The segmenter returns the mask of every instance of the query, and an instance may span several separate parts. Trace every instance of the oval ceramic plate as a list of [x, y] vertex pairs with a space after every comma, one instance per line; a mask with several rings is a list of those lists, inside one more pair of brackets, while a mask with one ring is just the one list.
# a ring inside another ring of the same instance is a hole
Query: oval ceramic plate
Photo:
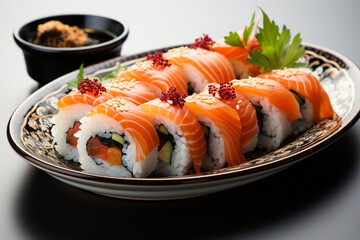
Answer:
[[[18, 154], [31, 164], [45, 171], [54, 177], [68, 184], [96, 193], [115, 197], [137, 199], [168, 199], [189, 197], [207, 194], [239, 186], [256, 180], [277, 172], [329, 145], [347, 131], [359, 119], [360, 98], [360, 72], [358, 67], [348, 59], [333, 51], [315, 45], [307, 44], [304, 60], [308, 62], [309, 66], [319, 74], [321, 83], [329, 95], [333, 106], [337, 114], [333, 118], [316, 125], [300, 136], [292, 137], [280, 148], [272, 152], [260, 152], [247, 156], [248, 162], [238, 166], [224, 168], [216, 171], [204, 172], [200, 174], [192, 174], [181, 177], [124, 178], [104, 176], [83, 172], [78, 164], [65, 160], [55, 152], [53, 139], [50, 132], [52, 126], [51, 117], [58, 112], [56, 105], [57, 100], [66, 94], [66, 83], [77, 77], [77, 71], [68, 74], [41, 88], [24, 101], [15, 111], [9, 121], [7, 132], [10, 144]], [[103, 75], [114, 70], [117, 61], [127, 66], [144, 59], [148, 53], [152, 54], [159, 50], [164, 52], [173, 47], [169, 47], [126, 57], [115, 58], [86, 68], [84, 75], [91, 76]]]

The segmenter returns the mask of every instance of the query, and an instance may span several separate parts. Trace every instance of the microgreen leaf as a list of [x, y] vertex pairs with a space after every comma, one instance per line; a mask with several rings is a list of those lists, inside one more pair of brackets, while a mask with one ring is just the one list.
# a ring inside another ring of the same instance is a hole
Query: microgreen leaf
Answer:
[[79, 74], [78, 72], [77, 78], [72, 80], [67, 83], [67, 88], [71, 90], [72, 90], [78, 87], [78, 84], [82, 82], [84, 78], [83, 73], [84, 75], [83, 66], [85, 64], [81, 64], [79, 70]]

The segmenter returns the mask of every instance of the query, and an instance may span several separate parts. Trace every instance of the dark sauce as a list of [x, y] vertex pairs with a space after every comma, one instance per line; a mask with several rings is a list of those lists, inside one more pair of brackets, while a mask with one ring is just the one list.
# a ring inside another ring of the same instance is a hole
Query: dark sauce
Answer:
[[88, 34], [88, 42], [86, 45], [86, 46], [93, 45], [106, 42], [111, 40], [117, 37], [116, 35], [110, 32], [106, 31], [102, 31], [94, 29], [88, 28], [83, 28], [84, 32]]

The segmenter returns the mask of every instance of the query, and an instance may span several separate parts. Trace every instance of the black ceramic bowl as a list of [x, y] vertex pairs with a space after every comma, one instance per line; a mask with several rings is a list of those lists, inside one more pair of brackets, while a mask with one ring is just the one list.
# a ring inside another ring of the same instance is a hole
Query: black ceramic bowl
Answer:
[[[51, 16], [35, 20], [25, 24], [15, 30], [13, 34], [15, 41], [23, 51], [28, 74], [42, 85], [47, 83], [54, 79], [78, 68], [83, 63], [87, 65], [111, 58], [120, 56], [122, 45], [127, 38], [129, 31], [128, 27], [124, 24], [112, 19], [104, 17], [92, 15], [85, 15], [77, 14], [75, 15], [61, 15]], [[32, 42], [37, 29], [37, 26], [51, 20], [58, 20], [65, 24], [72, 26], [77, 26], [83, 29], [90, 29], [114, 36], [110, 40], [96, 44], [82, 47], [61, 48], [53, 47], [48, 47], [35, 44]]]

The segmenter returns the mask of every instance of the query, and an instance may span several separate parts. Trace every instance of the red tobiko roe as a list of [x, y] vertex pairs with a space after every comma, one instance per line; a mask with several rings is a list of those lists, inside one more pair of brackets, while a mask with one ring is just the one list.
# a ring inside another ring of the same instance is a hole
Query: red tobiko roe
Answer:
[[207, 35], [209, 34], [203, 34], [203, 37], [202, 37], [195, 39], [195, 43], [191, 44], [190, 47], [191, 48], [195, 49], [198, 48], [202, 48], [208, 50], [210, 50], [209, 46], [213, 45], [215, 42]]
[[160, 99], [162, 101], [167, 101], [170, 105], [177, 106], [177, 104], [181, 108], [183, 107], [185, 102], [186, 94], [182, 95], [178, 92], [177, 92], [176, 88], [170, 87], [168, 91], [166, 93], [162, 91]]
[[232, 87], [232, 83], [226, 83], [220, 82], [218, 87], [215, 85], [209, 85], [208, 88], [208, 92], [214, 96], [216, 96], [216, 94], [217, 92], [221, 99], [223, 99], [227, 100], [231, 98], [231, 99], [235, 99], [236, 97], [236, 91], [234, 87]]
[[81, 94], [90, 93], [91, 93], [95, 96], [96, 96], [100, 94], [101, 96], [102, 92], [106, 92], [106, 88], [100, 83], [96, 83], [98, 82], [98, 79], [90, 80], [88, 77], [78, 84], [78, 90], [79, 90]]
[[157, 66], [166, 67], [170, 67], [171, 65], [171, 64], [168, 59], [164, 59], [162, 51], [159, 51], [157, 52], [153, 55], [148, 54], [147, 58], [145, 59], [147, 60], [151, 60], [153, 61], [153, 65]]

